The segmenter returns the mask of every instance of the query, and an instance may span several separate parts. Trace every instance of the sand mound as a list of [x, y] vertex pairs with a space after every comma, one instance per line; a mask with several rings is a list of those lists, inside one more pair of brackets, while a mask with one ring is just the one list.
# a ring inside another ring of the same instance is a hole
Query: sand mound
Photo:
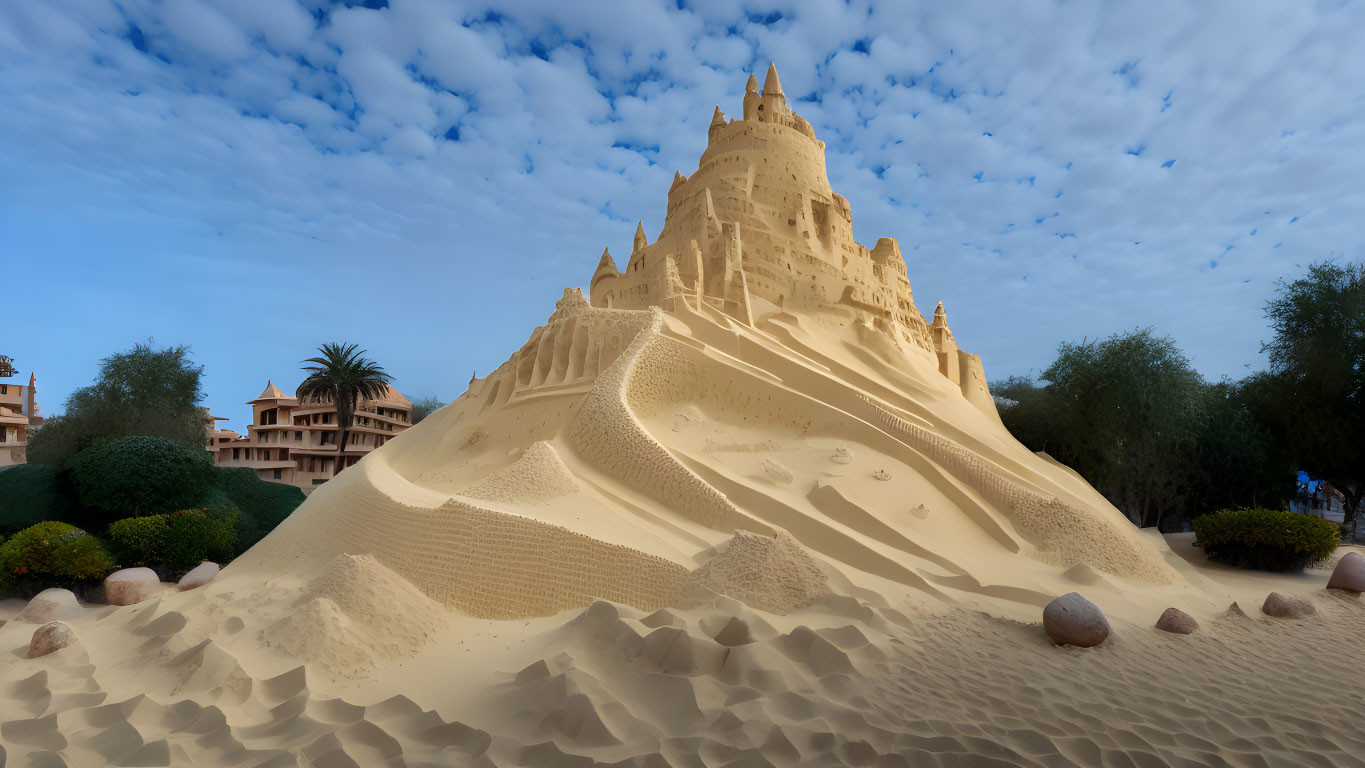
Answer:
[[777, 614], [785, 614], [809, 605], [828, 592], [826, 576], [817, 563], [793, 538], [782, 532], [770, 537], [739, 530], [719, 552], [692, 574], [694, 584], [741, 601], [750, 606]]
[[319, 599], [331, 602], [349, 619], [363, 626], [372, 638], [375, 651], [386, 657], [409, 654], [420, 648], [448, 622], [445, 609], [410, 583], [368, 555], [339, 555], [310, 582], [304, 591], [303, 599], [309, 601]]
[[410, 655], [426, 644], [447, 622], [446, 610], [411, 584], [367, 555], [339, 555], [305, 586], [296, 608], [261, 631], [262, 643], [306, 663], [313, 663], [335, 675], [354, 678], [367, 676], [380, 660]]
[[276, 649], [303, 662], [315, 664], [339, 677], [356, 678], [364, 677], [372, 672], [376, 664], [372, 631], [351, 619], [334, 601], [320, 596], [306, 601], [293, 612], [265, 629], [261, 637], [264, 646]]
[[550, 444], [544, 441], [537, 441], [525, 450], [514, 463], [479, 482], [459, 492], [460, 495], [483, 500], [515, 504], [533, 504], [577, 493], [579, 489], [578, 483]]

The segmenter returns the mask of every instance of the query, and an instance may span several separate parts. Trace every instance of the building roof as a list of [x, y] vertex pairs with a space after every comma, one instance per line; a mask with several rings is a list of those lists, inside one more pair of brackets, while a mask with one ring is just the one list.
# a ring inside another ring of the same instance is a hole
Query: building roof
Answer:
[[269, 380], [267, 386], [260, 396], [247, 403], [254, 404], [258, 402], [262, 402], [285, 399], [290, 399]]
[[406, 405], [411, 406], [411, 404], [409, 400], [391, 385], [388, 385], [384, 399]]

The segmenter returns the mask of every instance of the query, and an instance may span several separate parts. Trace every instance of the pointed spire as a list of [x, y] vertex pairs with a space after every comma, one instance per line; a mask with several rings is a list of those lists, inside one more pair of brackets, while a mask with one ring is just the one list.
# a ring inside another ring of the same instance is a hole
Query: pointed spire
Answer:
[[711, 127], [715, 127], [719, 125], [725, 125], [726, 121], [723, 113], [718, 105], [715, 108], [715, 109], [711, 123]]
[[272, 381], [268, 380], [267, 386], [260, 396], [253, 400], [247, 402], [251, 403], [281, 399], [286, 399], [284, 393], [275, 386]]
[[946, 317], [946, 311], [941, 300], [940, 299], [934, 312], [934, 316], [933, 325], [938, 326], [946, 326], [947, 322]]
[[614, 273], [616, 270], [616, 265], [614, 259], [610, 253], [608, 248], [604, 248], [603, 254], [601, 255], [597, 269], [599, 271], [605, 268], [610, 268]]
[[775, 65], [775, 63], [771, 63], [765, 79], [763, 90], [763, 95], [783, 95], [782, 89]]
[[675, 176], [670, 189], [685, 181], [686, 177], [683, 176], [680, 171], [675, 171]]
[[756, 93], [758, 89], [758, 85], [755, 76], [751, 73], [745, 86], [746, 93]]
[[637, 229], [634, 238], [634, 244], [632, 253], [637, 252], [647, 245], [648, 243], [645, 233], [643, 229], [642, 220], [637, 225]]

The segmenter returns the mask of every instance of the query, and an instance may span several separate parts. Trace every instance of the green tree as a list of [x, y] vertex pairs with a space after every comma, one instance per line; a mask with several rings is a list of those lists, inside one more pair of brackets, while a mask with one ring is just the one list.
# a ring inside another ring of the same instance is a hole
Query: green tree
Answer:
[[1283, 442], [1290, 447], [1300, 469], [1331, 484], [1345, 496], [1345, 526], [1352, 531], [1365, 494], [1365, 263], [1342, 264], [1327, 262], [1310, 265], [1305, 276], [1278, 284], [1276, 296], [1266, 304], [1266, 315], [1274, 335], [1263, 347], [1270, 361], [1271, 408], [1266, 409], [1265, 418]]
[[47, 419], [43, 427], [31, 436], [28, 452], [29, 461], [36, 464], [61, 465], [99, 438], [146, 435], [170, 438], [198, 446], [203, 446], [208, 419], [200, 405], [203, 395], [201, 387], [202, 367], [192, 363], [187, 345], [158, 348], [147, 342], [102, 359], [97, 379], [91, 385], [75, 390], [66, 401], [64, 414]]
[[313, 364], [302, 368], [310, 373], [299, 386], [296, 392], [299, 398], [315, 398], [324, 402], [335, 403], [337, 408], [338, 428], [336, 474], [343, 470], [344, 454], [358, 399], [378, 399], [386, 393], [392, 378], [376, 363], [364, 357], [366, 350], [357, 350], [357, 344], [328, 343], [317, 348], [321, 355], [303, 361]]
[[1225, 380], [1208, 386], [1205, 392], [1204, 415], [1199, 429], [1193, 461], [1190, 497], [1185, 516], [1191, 517], [1224, 509], [1283, 508], [1296, 491], [1296, 468], [1292, 456], [1284, 443], [1276, 438], [1261, 416], [1273, 405], [1266, 375], [1259, 372], [1240, 381]]
[[416, 424], [436, 411], [444, 407], [447, 403], [435, 397], [429, 396], [413, 400], [411, 420], [412, 424]]
[[1204, 382], [1169, 336], [1158, 336], [1147, 327], [1096, 342], [1061, 345], [1058, 358], [1043, 374], [1054, 409], [1056, 439], [1066, 447], [1064, 460], [1096, 485], [1118, 508], [1139, 526], [1159, 525], [1165, 512], [1180, 505], [1187, 483], [1184, 470], [1192, 456], [1202, 415]]
[[168, 438], [131, 435], [118, 438], [100, 438], [68, 462], [71, 481], [86, 512], [86, 526], [98, 531], [119, 518], [165, 513], [204, 505], [217, 478], [210, 454], [202, 448]]
[[1147, 327], [1099, 341], [1061, 344], [1057, 358], [1039, 377], [1048, 385], [1039, 387], [1029, 378], [1014, 378], [993, 387], [1003, 422], [1031, 450], [1044, 451], [1076, 470], [1139, 526], [1160, 525], [1168, 514], [1178, 517], [1188, 514], [1189, 495], [1194, 482], [1192, 471], [1208, 405], [1206, 385], [1171, 339]]

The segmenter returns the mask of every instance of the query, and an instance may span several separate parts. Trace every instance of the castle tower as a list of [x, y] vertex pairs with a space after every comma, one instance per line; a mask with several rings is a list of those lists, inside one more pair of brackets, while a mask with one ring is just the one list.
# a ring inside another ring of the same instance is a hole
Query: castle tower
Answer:
[[647, 238], [643, 229], [642, 221], [637, 223], [637, 229], [634, 236], [634, 241], [632, 255], [642, 250], [648, 243]]
[[745, 87], [745, 94], [743, 98], [743, 120], [747, 122], [756, 120], [757, 116], [757, 108], [759, 104], [758, 84], [754, 76], [751, 73]]
[[782, 90], [775, 64], [770, 64], [765, 80], [761, 98], [761, 110], [770, 114], [781, 114], [788, 111], [784, 94]]
[[880, 238], [872, 249], [854, 239], [850, 203], [830, 188], [825, 162], [825, 146], [805, 119], [791, 111], [776, 66], [768, 67], [762, 89], [752, 74], [745, 85], [743, 120], [727, 120], [718, 106], [713, 112], [706, 148], [692, 174], [676, 173], [667, 195], [665, 221], [656, 241], [651, 244], [638, 224], [630, 258], [624, 273], [599, 266], [588, 295], [592, 306], [641, 309], [659, 305], [664, 292], [664, 259], [676, 259], [679, 280], [704, 304], [758, 320], [775, 310], [819, 311], [823, 308], [852, 309], [867, 316], [902, 348], [939, 361], [946, 374], [956, 372], [956, 354], [946, 354], [948, 332], [945, 325], [942, 344], [934, 343], [927, 320], [915, 307], [903, 255], [894, 238]]
[[946, 310], [940, 300], [935, 310], [933, 321], [930, 327], [930, 332], [939, 362], [939, 372], [957, 384], [961, 382], [959, 351], [946, 319]]

